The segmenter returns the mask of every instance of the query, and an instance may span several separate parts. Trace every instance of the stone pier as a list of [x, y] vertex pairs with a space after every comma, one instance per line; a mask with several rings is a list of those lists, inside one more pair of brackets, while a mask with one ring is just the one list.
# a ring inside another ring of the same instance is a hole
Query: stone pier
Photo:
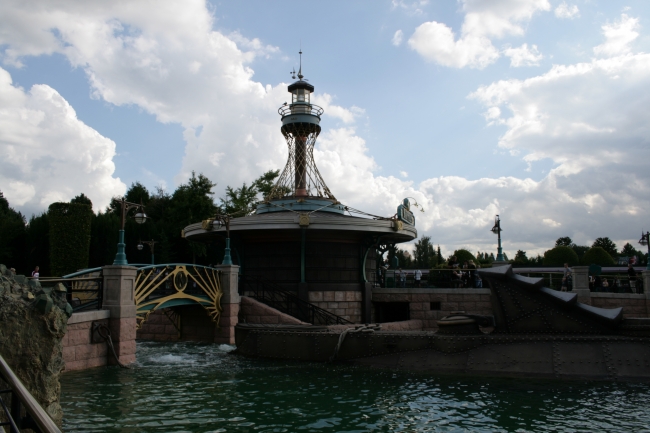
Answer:
[[[109, 327], [116, 354], [122, 364], [129, 364], [136, 361], [136, 308], [134, 298], [135, 281], [137, 268], [128, 266], [105, 266], [103, 270], [104, 284], [104, 292], [103, 309], [110, 311]], [[108, 354], [109, 364], [116, 364], [113, 354]]]
[[214, 342], [222, 344], [235, 344], [235, 334], [234, 329], [238, 322], [238, 318], [241, 300], [238, 290], [239, 266], [233, 265], [218, 265], [217, 267], [221, 273], [220, 281], [223, 294], [220, 302], [222, 311], [218, 329], [215, 332]]

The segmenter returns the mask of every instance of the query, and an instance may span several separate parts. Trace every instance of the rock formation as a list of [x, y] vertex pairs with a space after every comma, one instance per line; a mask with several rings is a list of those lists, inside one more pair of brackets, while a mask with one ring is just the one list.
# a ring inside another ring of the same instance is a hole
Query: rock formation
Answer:
[[15, 275], [0, 263], [0, 354], [31, 393], [56, 423], [60, 425], [62, 420], [62, 412], [60, 404], [60, 374], [64, 366], [62, 354], [62, 339], [66, 332], [68, 319], [73, 310], [66, 300], [66, 288], [60, 283], [52, 288], [43, 288], [38, 281], [30, 280], [21, 275]]

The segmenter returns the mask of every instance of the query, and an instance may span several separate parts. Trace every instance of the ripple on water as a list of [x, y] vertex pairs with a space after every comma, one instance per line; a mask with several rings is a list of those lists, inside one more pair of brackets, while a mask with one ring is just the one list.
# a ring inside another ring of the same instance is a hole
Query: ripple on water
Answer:
[[650, 431], [650, 415], [646, 409], [650, 393], [650, 386], [642, 384], [593, 383], [447, 377], [373, 370], [347, 366], [253, 360], [229, 354], [233, 346], [195, 343], [148, 343], [138, 343], [138, 363], [130, 371], [113, 367], [66, 373], [62, 380], [62, 400], [65, 432], [385, 432], [475, 431], [483, 432], [536, 431], [583, 432], [602, 431], [614, 432]]

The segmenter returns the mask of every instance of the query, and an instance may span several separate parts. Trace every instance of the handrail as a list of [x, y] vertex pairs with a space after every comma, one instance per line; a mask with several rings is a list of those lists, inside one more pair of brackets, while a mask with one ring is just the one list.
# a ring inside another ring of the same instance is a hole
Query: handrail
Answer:
[[324, 109], [318, 105], [305, 103], [303, 104], [293, 103], [295, 104], [285, 105], [281, 106], [278, 110], [278, 112], [283, 118], [290, 115], [301, 114], [306, 114], [315, 116], [320, 118], [324, 111]]
[[326, 310], [301, 299], [293, 293], [283, 290], [273, 282], [262, 277], [242, 276], [242, 286], [249, 286], [243, 290], [248, 290], [254, 292], [253, 298], [274, 308], [286, 314], [292, 315], [300, 320], [314, 324], [351, 324], [351, 322]]
[[[19, 432], [18, 428], [23, 428], [23, 423], [26, 427], [41, 433], [62, 433], [59, 428], [13, 372], [0, 354], [0, 377], [9, 385], [12, 395], [11, 411], [8, 411], [3, 401], [2, 405], [6, 415], [10, 421], [11, 431]], [[28, 416], [22, 419], [20, 413], [20, 403], [24, 406]], [[19, 404], [14, 401], [17, 396]], [[33, 421], [33, 425], [28, 426], [25, 424], [32, 424]], [[12, 421], [14, 425], [11, 425]]]

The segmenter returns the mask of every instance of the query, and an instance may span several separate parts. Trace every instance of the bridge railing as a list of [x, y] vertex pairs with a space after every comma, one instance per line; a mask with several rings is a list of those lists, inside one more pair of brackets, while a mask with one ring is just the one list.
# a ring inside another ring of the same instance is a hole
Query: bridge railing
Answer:
[[352, 324], [352, 322], [314, 305], [301, 299], [295, 294], [284, 290], [275, 283], [262, 277], [241, 275], [240, 283], [240, 293], [245, 294], [249, 294], [255, 299], [277, 310], [294, 317], [302, 321], [316, 325]]
[[0, 355], [0, 405], [2, 410], [0, 410], [0, 431], [6, 431], [4, 427], [9, 427], [9, 432], [14, 433], [18, 433], [23, 429], [29, 429], [38, 433], [61, 433], [59, 428], [26, 388]]
[[40, 278], [39, 281], [42, 287], [52, 287], [60, 283], [65, 286], [67, 293], [66, 295], [68, 303], [72, 306], [74, 312], [95, 309], [102, 309], [103, 297], [103, 277], [101, 273], [101, 267], [96, 269], [88, 270], [73, 274], [73, 277], [65, 276], [61, 278]]

